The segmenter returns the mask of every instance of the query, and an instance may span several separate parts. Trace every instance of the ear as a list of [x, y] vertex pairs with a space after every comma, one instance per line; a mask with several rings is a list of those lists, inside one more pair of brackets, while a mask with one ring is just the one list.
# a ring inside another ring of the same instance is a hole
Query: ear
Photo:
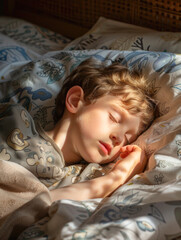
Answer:
[[79, 86], [73, 86], [73, 87], [69, 89], [67, 93], [66, 98], [65, 104], [68, 111], [72, 113], [76, 113], [80, 107], [83, 102], [84, 97], [84, 93], [82, 88]]

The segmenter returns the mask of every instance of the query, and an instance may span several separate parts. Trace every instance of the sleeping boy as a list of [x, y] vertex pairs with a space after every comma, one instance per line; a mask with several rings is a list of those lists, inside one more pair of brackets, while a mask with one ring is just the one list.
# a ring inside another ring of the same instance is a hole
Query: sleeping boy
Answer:
[[[143, 151], [136, 145], [130, 145], [150, 124], [154, 117], [155, 104], [153, 98], [154, 91], [143, 76], [133, 71], [129, 71], [127, 67], [115, 63], [110, 66], [105, 66], [101, 63], [97, 63], [92, 59], [88, 59], [79, 65], [67, 78], [56, 100], [56, 123], [53, 129], [47, 132], [43, 130], [38, 122], [34, 122], [32, 118], [26, 110], [21, 105], [14, 105], [2, 104], [0, 108], [0, 159], [12, 161], [22, 165], [38, 177], [41, 182], [50, 187], [50, 193], [53, 201], [61, 199], [84, 200], [94, 198], [101, 198], [109, 195], [136, 174], [140, 173], [144, 169], [146, 162], [146, 157]], [[114, 161], [119, 155], [122, 159], [117, 161], [109, 172], [102, 176], [87, 181], [76, 183], [60, 188], [56, 188], [57, 184], [63, 180], [65, 176], [65, 167], [78, 163], [83, 159], [88, 163], [106, 164]]]

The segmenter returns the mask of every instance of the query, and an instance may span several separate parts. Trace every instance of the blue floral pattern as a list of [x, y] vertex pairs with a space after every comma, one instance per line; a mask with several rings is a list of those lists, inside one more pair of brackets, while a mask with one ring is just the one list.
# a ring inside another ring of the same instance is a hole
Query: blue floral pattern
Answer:
[[45, 53], [51, 51], [58, 50], [64, 48], [70, 41], [71, 40], [57, 33], [51, 31], [47, 29], [30, 23], [26, 21], [20, 19], [4, 17], [0, 17], [0, 31], [3, 35], [7, 36], [12, 39], [19, 43], [32, 49], [39, 53]]
[[[2, 53], [6, 53], [6, 55], [2, 54], [0, 65], [0, 73], [2, 81], [1, 86], [3, 90], [0, 94], [0, 102], [15, 102], [22, 103], [27, 109], [32, 110], [32, 114], [35, 115], [35, 106], [47, 106], [47, 117], [49, 118], [46, 122], [50, 123], [50, 119], [53, 112], [50, 107], [55, 105], [54, 100], [59, 91], [66, 76], [81, 63], [81, 62], [90, 57], [94, 57], [98, 61], [105, 62], [105, 64], [110, 64], [116, 62], [129, 66], [131, 68], [135, 68], [148, 74], [148, 70], [150, 70], [150, 75], [157, 74], [161, 75], [168, 74], [175, 74], [179, 73], [181, 66], [179, 59], [179, 56], [169, 53], [138, 51], [113, 51], [109, 50], [75, 51], [59, 51], [50, 53], [36, 60], [31, 60], [24, 49], [19, 47], [9, 48], [0, 49]], [[176, 81], [169, 87], [174, 91], [180, 91], [180, 83]], [[157, 87], [158, 90], [157, 95], [159, 95], [159, 88], [161, 91], [161, 88]], [[162, 109], [162, 113], [166, 110]], [[164, 108], [169, 107], [165, 105]], [[7, 49], [10, 49], [8, 53]]]

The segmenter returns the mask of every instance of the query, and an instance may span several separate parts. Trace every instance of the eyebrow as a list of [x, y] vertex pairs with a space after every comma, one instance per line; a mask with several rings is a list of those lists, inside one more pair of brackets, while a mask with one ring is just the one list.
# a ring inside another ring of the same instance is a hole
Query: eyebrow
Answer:
[[125, 117], [125, 111], [124, 107], [120, 104], [118, 104], [114, 103], [112, 107], [114, 107], [112, 108], [120, 114], [124, 114]]

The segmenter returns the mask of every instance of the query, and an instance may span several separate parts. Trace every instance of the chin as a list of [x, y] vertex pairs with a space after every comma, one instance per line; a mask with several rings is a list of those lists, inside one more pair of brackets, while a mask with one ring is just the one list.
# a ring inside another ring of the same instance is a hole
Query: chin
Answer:
[[84, 152], [82, 155], [83, 159], [88, 163], [101, 163], [98, 161], [102, 159], [100, 157], [96, 152], [92, 151], [86, 151], [88, 152]]
[[117, 157], [114, 155], [113, 157], [109, 157], [108, 155], [108, 157], [104, 157], [104, 158], [100, 155], [94, 154], [97, 156], [91, 155], [88, 156], [88, 153], [84, 159], [85, 161], [89, 163], [104, 164], [108, 163], [116, 159]]
[[97, 158], [95, 157], [96, 158], [90, 157], [92, 158], [85, 158], [84, 160], [89, 163], [93, 163], [102, 164], [102, 160], [99, 160], [97, 156]]

